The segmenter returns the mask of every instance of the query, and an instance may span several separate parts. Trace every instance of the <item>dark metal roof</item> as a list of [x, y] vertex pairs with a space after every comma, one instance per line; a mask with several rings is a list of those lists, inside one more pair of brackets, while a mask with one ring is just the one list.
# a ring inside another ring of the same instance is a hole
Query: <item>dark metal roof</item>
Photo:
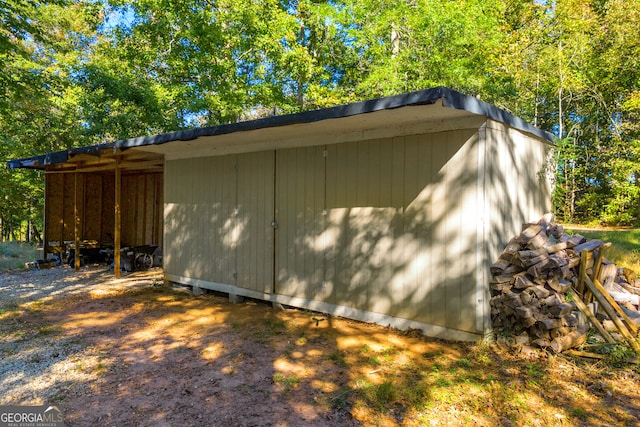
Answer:
[[54, 152], [47, 153], [47, 154], [20, 159], [8, 161], [6, 166], [10, 169], [26, 168], [37, 169], [41, 169], [48, 165], [60, 164], [66, 162], [75, 155], [84, 154], [99, 156], [100, 151], [105, 149], [114, 148], [114, 143], [107, 143], [97, 145], [75, 148]]
[[487, 117], [551, 142], [553, 141], [553, 135], [536, 127], [513, 115], [497, 107], [470, 96], [445, 87], [439, 87], [420, 91], [327, 108], [279, 116], [268, 117], [255, 120], [179, 131], [149, 136], [120, 140], [113, 143], [74, 149], [8, 162], [9, 168], [42, 168], [43, 166], [65, 162], [70, 156], [81, 153], [88, 154], [96, 153], [105, 148], [125, 149], [151, 145], [165, 144], [169, 142], [193, 140], [202, 137], [229, 134], [237, 132], [315, 122], [331, 119], [336, 119], [379, 111], [419, 105], [429, 105], [441, 100], [444, 107], [460, 110]]
[[174, 141], [192, 140], [200, 137], [227, 134], [242, 131], [314, 122], [330, 119], [334, 119], [369, 113], [382, 110], [399, 108], [409, 106], [433, 104], [441, 99], [445, 107], [466, 111], [491, 118], [549, 141], [553, 141], [553, 135], [533, 126], [521, 119], [497, 107], [482, 101], [472, 96], [466, 95], [445, 87], [438, 87], [430, 89], [339, 106], [285, 115], [269, 117], [255, 120], [194, 129], [116, 141], [115, 145], [119, 148], [130, 148], [148, 145], [156, 145]]

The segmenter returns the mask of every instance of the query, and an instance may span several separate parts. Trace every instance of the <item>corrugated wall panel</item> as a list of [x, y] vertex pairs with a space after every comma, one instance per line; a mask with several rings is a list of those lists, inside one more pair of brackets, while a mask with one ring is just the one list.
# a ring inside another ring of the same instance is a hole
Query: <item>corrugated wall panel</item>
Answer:
[[365, 178], [358, 167], [361, 163], [360, 159], [364, 156], [361, 152], [363, 147], [362, 143], [332, 145], [328, 147], [327, 166], [327, 227], [333, 231], [331, 249], [327, 263], [333, 266], [333, 277], [328, 277], [332, 290], [332, 302], [341, 305], [363, 309], [367, 306], [368, 295], [366, 287], [362, 286], [361, 282], [366, 279], [368, 271], [362, 270], [361, 259], [358, 255], [358, 251], [361, 241], [358, 237], [358, 230], [354, 228], [353, 217], [358, 215], [361, 206], [367, 206], [363, 197], [358, 195], [358, 186], [362, 189]]
[[447, 172], [447, 222], [446, 226], [447, 238], [447, 277], [446, 298], [447, 304], [446, 323], [459, 329], [471, 331], [476, 328], [475, 307], [476, 286], [482, 285], [476, 282], [475, 270], [477, 253], [477, 232], [476, 221], [480, 220], [481, 203], [477, 198], [478, 156], [477, 157], [478, 143], [477, 134], [461, 131], [449, 132]]
[[441, 134], [410, 136], [404, 139], [405, 153], [404, 174], [403, 213], [402, 218], [403, 228], [401, 242], [404, 259], [400, 267], [404, 273], [404, 291], [398, 315], [431, 323], [435, 320], [443, 317], [445, 304], [443, 290], [445, 277], [444, 260], [445, 253], [440, 243], [444, 237], [437, 234], [438, 224], [445, 212], [446, 189], [442, 182], [439, 187], [433, 185], [443, 179], [443, 170], [446, 159], [446, 144]]
[[[505, 128], [486, 129], [487, 140], [499, 140], [482, 146], [477, 129], [453, 131], [305, 148], [287, 149], [273, 152], [167, 162], [166, 206], [167, 273], [242, 286], [251, 290], [269, 291], [269, 275], [275, 273], [275, 293], [360, 309], [471, 332], [479, 332], [477, 303], [481, 304], [477, 271], [482, 228], [477, 224], [488, 211], [492, 222], [484, 230], [510, 219], [510, 209], [529, 213], [542, 197], [526, 190], [539, 185], [537, 171], [531, 172], [524, 164], [539, 164], [543, 156], [539, 141]], [[274, 244], [269, 239], [269, 225], [274, 207], [278, 225]], [[482, 149], [487, 166], [486, 173], [479, 170], [478, 149]], [[268, 263], [273, 261], [266, 248], [274, 245], [275, 272], [269, 270]], [[479, 176], [492, 187], [486, 192], [480, 188]], [[497, 208], [494, 212], [485, 208], [485, 198]], [[273, 192], [274, 162], [275, 166], [275, 200], [268, 198]]]
[[[333, 269], [336, 303], [364, 310], [368, 310], [391, 314], [394, 310], [395, 301], [390, 284], [394, 283], [395, 265], [389, 262], [393, 257], [389, 255], [397, 250], [395, 243], [399, 228], [401, 205], [392, 206], [394, 197], [394, 175], [398, 172], [394, 168], [394, 146], [390, 140], [376, 140], [332, 146], [327, 159], [327, 183], [328, 227], [334, 230], [330, 257], [327, 262]], [[400, 286], [395, 292], [403, 292]]]

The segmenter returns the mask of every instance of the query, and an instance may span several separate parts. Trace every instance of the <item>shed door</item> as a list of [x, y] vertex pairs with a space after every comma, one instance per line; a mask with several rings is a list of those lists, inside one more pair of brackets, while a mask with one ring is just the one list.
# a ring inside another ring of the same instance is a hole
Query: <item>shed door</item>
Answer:
[[274, 230], [272, 224], [274, 216], [274, 161], [275, 155], [273, 151], [242, 154], [237, 155], [237, 185], [235, 223], [237, 238], [237, 249], [236, 254], [237, 272], [236, 285], [244, 288], [269, 293], [273, 291], [273, 268]]
[[276, 267], [275, 284], [275, 293], [310, 299], [322, 299], [325, 269], [325, 248], [322, 241], [322, 233], [324, 229], [325, 186], [325, 169], [324, 146], [281, 150], [277, 151], [276, 190], [276, 214], [277, 222], [275, 260]]

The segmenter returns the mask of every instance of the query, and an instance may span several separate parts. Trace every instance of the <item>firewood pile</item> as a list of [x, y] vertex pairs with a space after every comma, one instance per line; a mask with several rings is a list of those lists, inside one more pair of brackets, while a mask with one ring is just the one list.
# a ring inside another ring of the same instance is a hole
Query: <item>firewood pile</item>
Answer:
[[636, 352], [640, 352], [640, 346], [636, 338], [640, 316], [639, 309], [640, 281], [631, 270], [618, 268], [602, 255], [610, 244], [597, 240], [588, 240], [579, 235], [572, 236], [566, 233], [562, 226], [554, 223], [552, 215], [547, 214], [540, 221], [523, 225], [523, 231], [510, 241], [498, 259], [491, 267], [491, 313], [494, 330], [502, 335], [512, 336], [517, 344], [537, 346], [550, 349], [557, 354], [584, 344], [591, 324], [605, 341], [612, 344], [625, 339]]

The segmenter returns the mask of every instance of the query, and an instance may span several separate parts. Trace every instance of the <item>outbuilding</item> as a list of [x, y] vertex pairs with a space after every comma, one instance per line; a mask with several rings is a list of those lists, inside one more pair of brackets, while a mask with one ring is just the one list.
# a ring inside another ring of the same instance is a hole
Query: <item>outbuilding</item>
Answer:
[[10, 167], [33, 167], [47, 170], [45, 240], [102, 239], [113, 228], [117, 244], [157, 244], [163, 248], [164, 280], [227, 293], [234, 299], [249, 297], [369, 322], [421, 330], [427, 335], [456, 340], [476, 340], [491, 332], [489, 266], [524, 222], [539, 218], [550, 209], [550, 192], [545, 168], [553, 136], [490, 104], [443, 87], [313, 111], [132, 139], [9, 162]]

